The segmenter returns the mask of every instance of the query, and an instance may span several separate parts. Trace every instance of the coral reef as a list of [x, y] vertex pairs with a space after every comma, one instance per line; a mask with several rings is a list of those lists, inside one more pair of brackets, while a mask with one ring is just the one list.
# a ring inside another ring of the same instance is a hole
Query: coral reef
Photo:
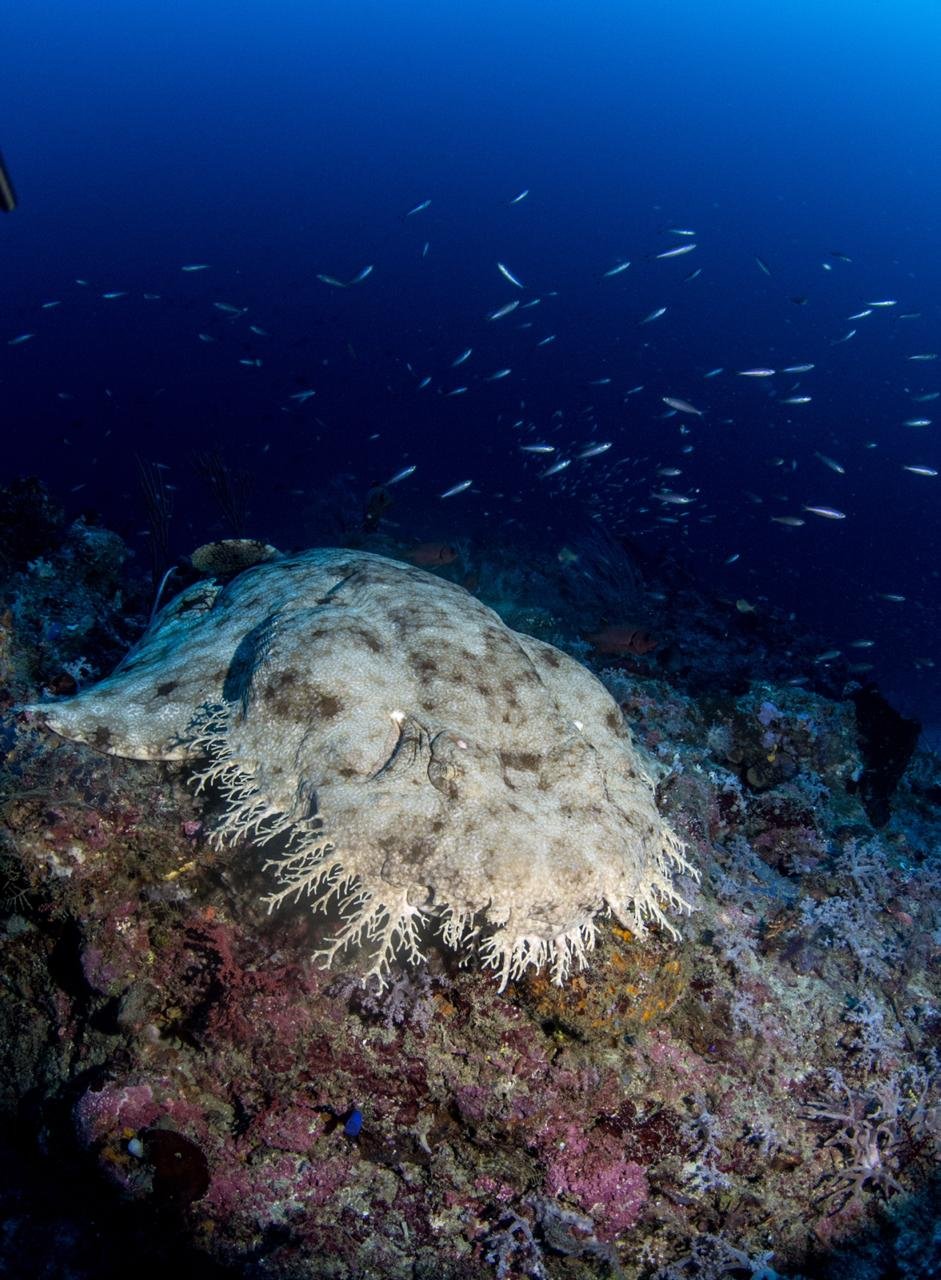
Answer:
[[[931, 1278], [941, 1271], [935, 1212], [941, 1190], [941, 758], [919, 749], [894, 784], [885, 773], [885, 825], [874, 826], [861, 784], [870, 759], [849, 691], [792, 684], [784, 655], [762, 657], [771, 637], [727, 638], [736, 616], [650, 572], [647, 590], [633, 578], [630, 610], [672, 641], [661, 651], [600, 659], [602, 681], [655, 766], [657, 807], [704, 874], [683, 886], [695, 909], [679, 942], [655, 927], [639, 942], [630, 924], [601, 917], [593, 963], [556, 987], [545, 970], [524, 972], [500, 989], [486, 970], [423, 934], [424, 966], [393, 966], [386, 991], [363, 985], [355, 948], [328, 974], [310, 958], [336, 934], [338, 913], [264, 909], [265, 870], [251, 841], [220, 850], [210, 838], [222, 801], [193, 795], [177, 765], [133, 763], [45, 733], [30, 716], [6, 714], [1, 725], [0, 1110], [7, 1124], [0, 1180], [6, 1254], [29, 1259], [23, 1274], [126, 1275], [129, 1258], [205, 1275], [311, 1280], [590, 1280]], [[540, 614], [546, 634], [585, 657], [579, 637], [598, 623], [598, 582], [577, 606], [577, 579], [567, 576]], [[8, 625], [0, 657], [7, 702], [38, 693], [33, 631]], [[49, 580], [17, 568], [5, 583], [9, 609], [38, 618]], [[526, 600], [528, 566], [507, 554], [495, 590]], [[86, 654], [97, 671], [110, 650], [114, 592], [99, 595], [101, 645]], [[63, 566], [63, 600], [91, 576]], [[46, 641], [45, 669], [61, 663], [55, 635]]]

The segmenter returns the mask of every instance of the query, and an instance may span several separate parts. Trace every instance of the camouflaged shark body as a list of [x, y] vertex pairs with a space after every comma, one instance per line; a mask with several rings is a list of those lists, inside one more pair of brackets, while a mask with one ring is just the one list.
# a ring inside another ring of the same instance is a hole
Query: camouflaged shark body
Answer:
[[556, 648], [511, 630], [466, 590], [416, 568], [362, 552], [318, 549], [256, 566], [227, 584], [200, 582], [171, 601], [111, 677], [67, 700], [32, 708], [55, 733], [123, 757], [196, 762], [198, 785], [218, 785], [227, 807], [214, 838], [222, 844], [245, 838], [267, 846], [279, 887], [268, 902], [306, 894], [316, 908], [336, 900], [344, 922], [325, 955], [365, 938], [374, 944], [372, 969], [382, 982], [393, 954], [420, 960], [419, 926], [432, 915], [449, 946], [475, 936], [486, 963], [498, 969], [502, 985], [531, 966], [548, 965], [559, 983], [594, 944], [594, 916], [605, 908], [637, 930], [649, 916], [664, 921], [661, 905], [685, 906], [671, 884], [670, 869], [689, 867], [655, 807], [653, 791], [614, 701], [586, 669]]

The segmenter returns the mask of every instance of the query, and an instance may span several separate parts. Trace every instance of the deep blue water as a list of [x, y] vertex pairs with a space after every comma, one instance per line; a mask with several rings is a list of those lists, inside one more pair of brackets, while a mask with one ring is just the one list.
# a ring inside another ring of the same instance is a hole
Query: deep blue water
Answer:
[[[938, 229], [941, 14], [934, 3], [552, 3], [154, 3], [80, 5], [41, 1], [4, 9], [0, 139], [21, 203], [0, 221], [0, 404], [4, 425], [4, 478], [39, 473], [76, 513], [92, 507], [146, 554], [135, 456], [164, 464], [175, 490], [174, 551], [223, 531], [191, 463], [192, 450], [215, 447], [252, 477], [250, 532], [289, 547], [324, 540], [325, 508], [361, 509], [368, 489], [412, 462], [416, 473], [395, 487], [389, 516], [402, 539], [486, 534], [492, 543], [525, 533], [552, 546], [587, 518], [684, 559], [710, 590], [785, 610], [873, 671], [902, 709], [941, 725], [939, 569], [941, 478], [905, 471], [907, 464], [941, 471], [941, 402], [912, 399], [941, 390], [941, 360], [910, 360], [940, 350]], [[318, 281], [318, 273], [347, 281], [371, 264], [369, 277], [342, 290]], [[686, 399], [703, 414], [671, 413], [662, 396]], [[574, 457], [593, 441], [613, 446], [593, 459]], [[555, 455], [524, 454], [524, 443], [554, 443]], [[465, 478], [473, 488], [444, 502], [438, 495]], [[846, 513], [839, 521], [803, 511], [823, 505]], [[514, 299], [521, 306], [499, 321], [486, 316]], [[554, 460], [572, 460], [556, 477], [539, 478]], [[693, 242], [697, 248], [675, 259], [655, 256]], [[497, 271], [500, 261], [524, 283], [519, 290]], [[741, 377], [751, 367], [774, 368], [771, 378]], [[772, 515], [804, 518], [800, 528], [773, 523]]]

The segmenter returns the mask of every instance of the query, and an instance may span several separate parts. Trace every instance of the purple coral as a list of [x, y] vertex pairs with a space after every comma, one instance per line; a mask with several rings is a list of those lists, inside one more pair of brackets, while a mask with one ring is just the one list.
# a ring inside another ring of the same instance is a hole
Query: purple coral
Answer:
[[863, 1090], [849, 1088], [838, 1069], [828, 1071], [830, 1087], [828, 1096], [810, 1106], [807, 1118], [830, 1125], [830, 1131], [820, 1144], [836, 1158], [833, 1169], [823, 1175], [822, 1182], [829, 1185], [824, 1197], [835, 1200], [834, 1214], [849, 1206], [858, 1207], [863, 1191], [875, 1191], [887, 1198], [903, 1190], [896, 1176], [925, 1123], [928, 1112], [926, 1101], [931, 1092], [930, 1079], [918, 1072], [916, 1079], [904, 1081], [895, 1076]]

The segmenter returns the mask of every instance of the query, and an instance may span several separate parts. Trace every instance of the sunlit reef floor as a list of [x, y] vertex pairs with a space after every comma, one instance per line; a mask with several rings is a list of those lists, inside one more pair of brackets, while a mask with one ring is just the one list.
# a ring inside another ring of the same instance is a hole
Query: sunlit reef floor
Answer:
[[[655, 934], [641, 943], [608, 922], [590, 966], [559, 990], [538, 973], [498, 994], [493, 977], [433, 946], [427, 967], [399, 972], [383, 997], [357, 984], [355, 954], [326, 974], [306, 958], [333, 927], [301, 906], [264, 914], [262, 858], [250, 847], [215, 853], [206, 842], [213, 801], [195, 800], [176, 769], [123, 762], [41, 734], [14, 707], [43, 689], [61, 693], [110, 668], [144, 625], [148, 603], [114, 534], [66, 523], [37, 490], [29, 503], [37, 522], [7, 540], [0, 623], [2, 700], [2, 944], [0, 1098], [7, 1138], [0, 1149], [3, 1274], [100, 1277], [177, 1264], [211, 1275], [355, 1278], [874, 1276], [940, 1275], [938, 1159], [941, 1154], [941, 759], [914, 749], [914, 729], [843, 669], [812, 663], [815, 640], [790, 634], [785, 621], [704, 597], [690, 581], [598, 536], [575, 539], [564, 555], [461, 544], [440, 571], [467, 585], [517, 626], [569, 649], [600, 674], [659, 770], [659, 801], [703, 873], [680, 943]], [[375, 533], [357, 545], [404, 556], [410, 545]]]

